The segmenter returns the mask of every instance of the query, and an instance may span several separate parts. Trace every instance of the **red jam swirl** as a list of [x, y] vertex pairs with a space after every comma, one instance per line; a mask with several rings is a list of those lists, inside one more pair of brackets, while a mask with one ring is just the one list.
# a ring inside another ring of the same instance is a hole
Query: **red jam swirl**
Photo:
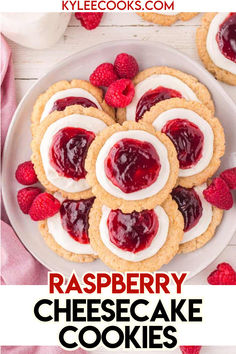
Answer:
[[61, 206], [60, 211], [61, 221], [63, 229], [68, 232], [69, 235], [76, 241], [82, 244], [88, 244], [89, 242], [88, 232], [89, 224], [89, 213], [95, 199], [95, 197], [87, 199], [82, 199], [78, 201], [72, 200], [64, 200]]
[[229, 15], [220, 26], [218, 32], [216, 36], [216, 40], [218, 44], [220, 50], [223, 55], [230, 60], [236, 63], [236, 13], [230, 13]]
[[176, 202], [178, 204], [178, 208], [181, 213], [182, 213], [184, 220], [184, 232], [188, 231], [194, 227], [199, 221], [202, 215], [202, 204], [200, 199], [198, 195], [193, 188], [183, 188], [185, 187], [178, 186], [172, 190], [172, 197]]
[[139, 140], [126, 138], [117, 142], [111, 149], [104, 163], [105, 171], [107, 177], [111, 182], [125, 193], [132, 193], [148, 187], [156, 181], [161, 167], [159, 157], [153, 145], [148, 142], [143, 142]]
[[69, 178], [71, 178], [77, 181], [86, 177], [86, 172], [84, 166], [85, 161], [88, 149], [90, 145], [95, 137], [95, 133], [80, 128], [68, 127], [60, 130], [54, 135], [49, 151], [50, 162], [52, 167], [57, 171], [59, 175]]
[[177, 151], [177, 155], [180, 165], [180, 169], [186, 169], [190, 168], [195, 165], [196, 165], [202, 156], [203, 146], [204, 140], [204, 136], [198, 126], [191, 122], [187, 120], [183, 119], [175, 119], [168, 121], [166, 125], [162, 128], [162, 132], [166, 134], [170, 138], [174, 145]]
[[155, 89], [147, 91], [140, 99], [137, 105], [136, 110], [136, 121], [138, 121], [142, 118], [145, 113], [146, 112], [150, 110], [152, 106], [153, 106], [159, 102], [165, 100], [177, 97], [182, 99], [182, 97], [181, 93], [175, 90], [168, 88], [160, 86]]
[[50, 113], [54, 111], [64, 111], [67, 106], [76, 105], [80, 105], [86, 108], [91, 107], [98, 108], [96, 104], [90, 100], [86, 98], [82, 97], [64, 97], [66, 98], [59, 99], [54, 102], [52, 109]]
[[158, 218], [154, 210], [145, 210], [141, 212], [134, 212], [126, 214], [119, 210], [112, 210], [109, 214], [107, 221], [107, 225], [109, 233], [110, 240], [114, 245], [123, 250], [135, 253], [139, 252], [145, 249], [150, 246], [152, 242], [158, 231], [159, 225]]

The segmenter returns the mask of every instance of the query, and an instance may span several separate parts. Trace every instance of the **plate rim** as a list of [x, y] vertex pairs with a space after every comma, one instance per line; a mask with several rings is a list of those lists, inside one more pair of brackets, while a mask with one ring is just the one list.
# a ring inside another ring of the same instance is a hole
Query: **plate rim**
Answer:
[[[113, 47], [117, 44], [123, 44], [146, 45], [146, 44], [159, 47], [159, 49], [163, 48], [174, 54], [176, 53], [184, 59], [187, 58], [198, 71], [203, 73], [203, 75], [215, 85], [216, 85], [218, 90], [220, 90], [225, 100], [231, 103], [230, 105], [234, 106], [236, 113], [236, 104], [216, 79], [199, 63], [187, 55], [170, 45], [165, 44], [158, 41], [148, 41], [137, 39], [130, 39], [126, 40], [119, 40], [103, 42], [76, 52], [66, 57], [50, 67], [46, 73], [39, 77], [35, 83], [28, 89], [18, 104], [8, 128], [7, 134], [2, 153], [2, 192], [3, 204], [12, 227], [16, 235], [21, 243], [33, 257], [50, 271], [55, 271], [57, 270], [50, 266], [43, 260], [28, 249], [25, 243], [18, 234], [15, 229], [11, 214], [9, 211], [8, 197], [4, 187], [6, 182], [7, 175], [6, 164], [7, 164], [5, 156], [10, 140], [12, 130], [17, 121], [17, 116], [29, 95], [47, 76], [57, 70], [78, 55], [82, 55], [84, 54], [89, 55], [90, 52], [93, 52], [102, 47], [107, 47], [105, 48]], [[208, 264], [198, 267], [197, 271], [191, 271], [188, 277], [189, 280], [204, 270], [208, 266], [221, 254], [228, 244], [222, 250], [217, 252]], [[232, 238], [236, 230], [236, 224], [232, 232]]]

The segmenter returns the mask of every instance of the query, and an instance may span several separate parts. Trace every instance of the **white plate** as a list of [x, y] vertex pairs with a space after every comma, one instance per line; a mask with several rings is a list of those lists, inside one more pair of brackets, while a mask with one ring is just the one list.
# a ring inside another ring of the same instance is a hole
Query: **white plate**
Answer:
[[[29, 251], [43, 264], [49, 269], [61, 272], [67, 277], [74, 268], [80, 275], [87, 271], [105, 271], [109, 270], [100, 260], [87, 264], [72, 263], [60, 257], [48, 248], [44, 242], [37, 228], [37, 223], [31, 221], [29, 217], [21, 213], [16, 201], [17, 189], [23, 188], [15, 180], [14, 173], [19, 163], [29, 159], [31, 154], [30, 145], [31, 138], [30, 129], [30, 116], [35, 99], [52, 84], [57, 81], [64, 79], [70, 80], [75, 78], [82, 79], [87, 79], [95, 67], [102, 62], [113, 62], [116, 55], [122, 52], [127, 52], [135, 56], [140, 65], [141, 70], [152, 66], [165, 65], [173, 67], [195, 76], [208, 87], [213, 97], [216, 107], [216, 113], [224, 126], [226, 137], [226, 153], [221, 168], [231, 167], [236, 164], [236, 106], [219, 84], [208, 72], [195, 62], [172, 48], [157, 42], [149, 42], [133, 40], [125, 41], [108, 42], [70, 56], [55, 67], [38, 81], [27, 93], [19, 105], [16, 111], [7, 135], [5, 146], [3, 162], [3, 194], [5, 206], [10, 220], [18, 236]], [[228, 244], [236, 228], [235, 218], [236, 212], [235, 205], [231, 210], [226, 212], [223, 221], [218, 229], [214, 238], [204, 247], [190, 254], [177, 256], [167, 265], [162, 268], [163, 271], [190, 271], [189, 278], [195, 275], [211, 263]]]

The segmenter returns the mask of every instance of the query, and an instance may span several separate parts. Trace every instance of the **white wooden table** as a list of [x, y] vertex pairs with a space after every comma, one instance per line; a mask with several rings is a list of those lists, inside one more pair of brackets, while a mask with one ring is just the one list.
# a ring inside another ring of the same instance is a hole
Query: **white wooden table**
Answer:
[[[135, 39], [159, 41], [168, 44], [172, 46], [199, 62], [198, 56], [195, 43], [195, 32], [200, 23], [201, 15], [199, 15], [190, 21], [184, 23], [180, 22], [171, 27], [163, 27], [143, 21], [137, 14], [105, 14], [101, 24], [98, 28], [92, 31], [87, 31], [81, 27], [79, 22], [75, 19], [73, 15], [70, 23], [64, 35], [58, 43], [50, 49], [44, 50], [33, 50], [22, 47], [12, 42], [10, 44], [13, 54], [17, 95], [18, 103], [29, 88], [35, 83], [37, 79], [51, 68], [55, 64], [66, 57], [74, 53], [103, 42], [116, 40]], [[189, 281], [189, 284], [207, 284], [206, 279], [208, 275], [216, 266], [219, 262], [229, 262], [236, 270], [236, 234], [233, 239], [218, 258], [212, 264], [199, 274]], [[236, 354], [236, 348], [211, 348], [203, 349], [202, 354]], [[236, 87], [231, 87], [225, 84], [222, 84], [226, 91], [236, 103]], [[180, 353], [177, 349], [176, 353]]]

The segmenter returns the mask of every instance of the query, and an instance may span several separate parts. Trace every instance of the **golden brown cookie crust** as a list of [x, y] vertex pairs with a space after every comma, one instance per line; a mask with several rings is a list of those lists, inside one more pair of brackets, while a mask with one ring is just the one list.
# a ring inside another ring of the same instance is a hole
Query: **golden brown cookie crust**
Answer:
[[[150, 76], [155, 74], [159, 75], [164, 74], [173, 76], [179, 79], [189, 86], [196, 95], [200, 102], [202, 102], [214, 114], [215, 109], [214, 104], [212, 100], [211, 95], [207, 88], [203, 84], [198, 81], [198, 79], [190, 75], [176, 69], [164, 66], [155, 66], [157, 67], [152, 67], [138, 73], [134, 79], [133, 82], [135, 86]], [[121, 108], [123, 109], [118, 109], [117, 114], [118, 123], [122, 124], [126, 119], [126, 108]]]
[[187, 21], [191, 19], [197, 15], [199, 13], [195, 12], [181, 12], [175, 15], [167, 15], [155, 13], [147, 12], [138, 12], [137, 14], [143, 18], [146, 21], [161, 25], [162, 26], [170, 26], [179, 20], [183, 21]]
[[212, 239], [215, 233], [217, 227], [221, 222], [223, 215], [223, 210], [217, 208], [213, 206], [212, 209], [213, 213], [212, 218], [212, 220], [208, 228], [205, 232], [194, 239], [189, 241], [182, 244], [180, 244], [178, 253], [188, 253], [196, 250], [202, 247]]
[[213, 19], [216, 15], [217, 13], [215, 12], [213, 13], [207, 13], [202, 17], [202, 21], [201, 26], [197, 29], [196, 36], [196, 40], [198, 52], [200, 58], [208, 71], [210, 71], [215, 77], [217, 79], [231, 85], [236, 85], [236, 75], [215, 65], [208, 54], [206, 42], [207, 42], [207, 38], [209, 27]]
[[47, 246], [60, 256], [70, 261], [75, 262], [81, 263], [88, 262], [93, 262], [97, 257], [96, 255], [86, 254], [79, 254], [71, 252], [65, 249], [57, 243], [53, 237], [49, 232], [48, 229], [47, 220], [43, 220], [38, 223], [39, 229], [40, 232], [43, 237], [45, 242], [46, 242]]
[[[166, 135], [156, 131], [150, 124], [144, 123], [129, 122], [125, 121], [123, 125], [116, 124], [102, 131], [94, 140], [91, 145], [90, 145], [85, 163], [85, 168], [87, 172], [86, 178], [88, 182], [92, 187], [92, 191], [95, 196], [100, 199], [103, 204], [106, 205], [112, 209], [121, 209], [123, 212], [128, 213], [134, 211], [134, 210], [139, 211], [146, 209], [151, 209], [158, 205], [162, 204], [165, 199], [166, 199], [173, 188], [176, 182], [179, 170], [179, 165], [175, 148], [171, 141]], [[130, 130], [143, 130], [157, 137], [167, 148], [170, 167], [170, 174], [166, 184], [163, 189], [153, 196], [141, 200], [129, 201], [115, 197], [106, 191], [99, 183], [96, 176], [96, 163], [99, 152], [107, 139], [116, 132], [123, 131], [127, 131]]]
[[93, 107], [85, 108], [79, 105], [68, 106], [64, 111], [55, 111], [45, 118], [39, 126], [37, 132], [33, 138], [31, 145], [32, 151], [31, 161], [33, 162], [36, 173], [38, 178], [41, 183], [46, 189], [52, 193], [56, 192], [60, 192], [63, 197], [76, 200], [79, 199], [85, 199], [89, 198], [93, 196], [91, 189], [86, 190], [81, 192], [71, 193], [64, 191], [55, 186], [50, 182], [48, 180], [45, 173], [42, 161], [40, 150], [40, 145], [43, 137], [47, 129], [50, 125], [56, 121], [69, 115], [75, 114], [79, 114], [91, 116], [97, 118], [101, 120], [107, 124], [107, 126], [114, 124], [114, 120], [104, 112]]
[[99, 233], [99, 227], [102, 214], [102, 204], [97, 198], [95, 201], [90, 213], [89, 223], [90, 221], [89, 235], [91, 244], [93, 248], [98, 254], [99, 258], [109, 267], [117, 271], [155, 271], [161, 268], [165, 264], [169, 263], [171, 259], [175, 256], [178, 251], [180, 243], [183, 237], [183, 233], [184, 221], [182, 215], [179, 211], [176, 203], [169, 196], [163, 204], [162, 206], [169, 217], [170, 224], [167, 239], [165, 243], [155, 255], [149, 258], [139, 262], [133, 262], [125, 260], [112, 253], [104, 244]]
[[46, 104], [51, 97], [57, 92], [73, 88], [80, 88], [86, 90], [96, 98], [102, 108], [103, 111], [115, 119], [115, 113], [114, 109], [108, 106], [105, 101], [103, 97], [103, 92], [101, 89], [94, 86], [87, 81], [83, 80], [79, 80], [75, 79], [70, 82], [65, 80], [57, 82], [48, 88], [47, 91], [40, 95], [36, 101], [34, 105], [31, 117], [31, 121], [32, 123], [31, 128], [33, 136], [36, 132], [37, 128], [40, 123], [40, 120]]
[[183, 99], [178, 98], [175, 98], [160, 102], [152, 107], [150, 111], [145, 113], [143, 118], [140, 120], [147, 123], [152, 124], [155, 119], [162, 113], [168, 110], [175, 108], [183, 108], [191, 110], [195, 112], [199, 115], [209, 123], [213, 131], [214, 135], [214, 140], [213, 155], [211, 160], [208, 166], [201, 172], [192, 176], [184, 177], [179, 177], [178, 184], [184, 187], [189, 188], [205, 183], [217, 170], [219, 167], [221, 162], [220, 159], [224, 154], [225, 150], [225, 139], [224, 132], [223, 128], [218, 119], [214, 117], [211, 111], [201, 103], [194, 101], [187, 101]]

